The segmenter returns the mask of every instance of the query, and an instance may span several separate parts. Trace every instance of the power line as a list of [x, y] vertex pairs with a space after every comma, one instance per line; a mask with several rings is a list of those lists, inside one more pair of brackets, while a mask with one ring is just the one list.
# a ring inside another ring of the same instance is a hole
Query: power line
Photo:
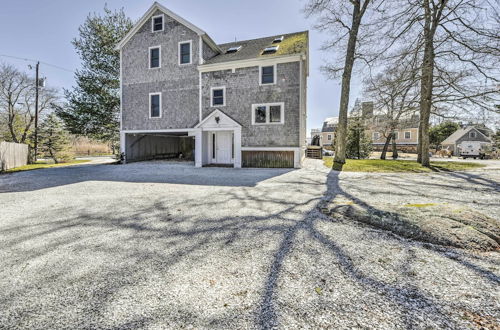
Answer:
[[73, 74], [76, 73], [72, 70], [61, 67], [57, 65], [51, 64], [43, 61], [39, 61], [32, 59], [19, 57], [10, 55], [0, 54], [0, 57], [5, 57], [23, 60], [26, 61], [35, 62], [39, 62], [48, 66], [49, 66], [62, 70], [73, 73]]

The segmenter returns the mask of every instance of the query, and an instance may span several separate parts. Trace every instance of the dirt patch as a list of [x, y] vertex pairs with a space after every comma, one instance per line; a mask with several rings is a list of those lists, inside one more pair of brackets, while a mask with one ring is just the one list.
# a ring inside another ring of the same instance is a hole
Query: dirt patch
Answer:
[[358, 221], [383, 229], [391, 231], [400, 236], [434, 244], [474, 250], [492, 251], [500, 249], [500, 221], [489, 217], [476, 211], [451, 205], [442, 205], [430, 203], [426, 204], [412, 204], [398, 205], [384, 204], [368, 206], [362, 206], [350, 201], [333, 203], [321, 211], [332, 217]]

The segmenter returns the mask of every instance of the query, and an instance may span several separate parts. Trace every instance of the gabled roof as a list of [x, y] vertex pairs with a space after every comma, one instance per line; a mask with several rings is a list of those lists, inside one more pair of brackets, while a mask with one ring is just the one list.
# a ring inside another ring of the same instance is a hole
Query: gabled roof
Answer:
[[441, 143], [442, 144], [455, 144], [457, 140], [464, 136], [466, 133], [467, 135], [469, 131], [474, 130], [485, 137], [486, 139], [491, 140], [487, 137], [483, 133], [473, 126], [469, 126], [469, 127], [459, 129], [452, 134]]
[[[217, 45], [223, 51], [209, 60], [205, 61], [205, 65], [218, 63], [222, 63], [241, 60], [270, 58], [280, 56], [307, 54], [308, 48], [308, 31], [303, 31], [287, 34], [283, 34], [250, 40], [238, 41]], [[263, 54], [263, 50], [267, 47], [280, 45], [276, 52], [268, 54]], [[230, 48], [237, 47], [242, 45], [241, 49], [233, 53], [225, 53]], [[282, 41], [278, 43], [273, 43], [274, 39], [284, 37]]]
[[[241, 127], [241, 124], [231, 117], [219, 109], [215, 109], [215, 110], [211, 112], [208, 116], [195, 126], [194, 128], [206, 128], [235, 127]], [[216, 117], [219, 117], [218, 122]]]
[[216, 52], [221, 53], [221, 50], [216, 44], [208, 35], [206, 32], [196, 26], [180, 16], [176, 14], [157, 2], [154, 2], [152, 6], [148, 10], [141, 18], [125, 36], [115, 47], [117, 49], [121, 49], [131, 38], [148, 20], [153, 13], [157, 10], [161, 11], [166, 15], [174, 19], [181, 24], [185, 26], [193, 31], [198, 35], [202, 37], [205, 42]]

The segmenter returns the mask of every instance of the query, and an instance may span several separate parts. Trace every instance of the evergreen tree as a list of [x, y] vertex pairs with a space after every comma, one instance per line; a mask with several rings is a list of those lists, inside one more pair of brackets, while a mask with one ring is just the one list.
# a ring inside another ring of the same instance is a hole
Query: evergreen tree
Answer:
[[119, 88], [120, 57], [118, 51], [114, 49], [116, 45], [132, 27], [132, 21], [125, 15], [124, 10], [112, 11], [105, 6], [103, 15], [95, 14], [90, 14], [85, 21], [79, 28], [79, 38], [71, 41], [82, 61], [82, 69], [77, 71], [75, 75], [77, 86], [70, 90], [64, 90], [68, 102], [65, 106], [57, 109], [57, 113], [71, 133], [90, 137], [101, 140], [117, 140], [119, 128], [119, 111], [120, 107]]
[[365, 126], [361, 117], [353, 117], [349, 119], [349, 120], [346, 149], [346, 154], [347, 158], [352, 159], [364, 159], [369, 157], [372, 150], [372, 142], [370, 138], [366, 135], [365, 130]]
[[446, 121], [438, 125], [431, 127], [429, 131], [430, 144], [434, 145], [437, 149], [440, 144], [447, 138], [456, 131], [460, 128], [459, 124], [450, 121]]
[[40, 151], [44, 153], [51, 158], [57, 163], [67, 159], [69, 156], [70, 140], [69, 133], [65, 129], [62, 121], [57, 117], [55, 113], [51, 113], [41, 124], [39, 127], [39, 143]]

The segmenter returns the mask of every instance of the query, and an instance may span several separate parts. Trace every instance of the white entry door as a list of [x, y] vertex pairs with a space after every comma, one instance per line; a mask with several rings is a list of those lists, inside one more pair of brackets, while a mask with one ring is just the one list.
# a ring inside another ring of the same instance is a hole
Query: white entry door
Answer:
[[232, 163], [232, 132], [222, 131], [224, 132], [216, 132], [216, 163], [221, 164], [228, 164]]

